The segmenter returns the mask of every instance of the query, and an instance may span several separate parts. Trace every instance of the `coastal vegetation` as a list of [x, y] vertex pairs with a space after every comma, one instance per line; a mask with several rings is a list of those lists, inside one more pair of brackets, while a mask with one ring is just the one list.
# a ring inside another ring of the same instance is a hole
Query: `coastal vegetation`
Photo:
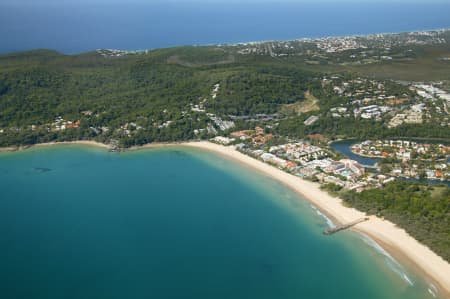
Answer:
[[[197, 47], [181, 47], [139, 52], [112, 50], [101, 50], [75, 55], [65, 55], [49, 50], [39, 50], [0, 55], [0, 146], [27, 145], [47, 141], [89, 139], [105, 142], [117, 139], [123, 147], [156, 141], [173, 141], [213, 137], [220, 131], [227, 132], [228, 124], [221, 128], [220, 121], [233, 121], [232, 126], [249, 129], [259, 125], [278, 135], [303, 138], [311, 134], [321, 134], [330, 139], [350, 137], [372, 139], [407, 137], [430, 137], [447, 139], [450, 134], [445, 100], [436, 97], [436, 102], [425, 102], [416, 92], [417, 87], [405, 77], [373, 77], [366, 75], [374, 68], [395, 68], [407, 64], [409, 72], [423, 75], [422, 80], [428, 80], [429, 74], [423, 60], [440, 60], [439, 68], [450, 72], [450, 65], [443, 60], [449, 52], [448, 31], [433, 31], [425, 33], [390, 35], [282, 42]], [[368, 117], [363, 105], [385, 109], [378, 116], [373, 113]], [[65, 122], [79, 122], [78, 126], [56, 126], [58, 116]], [[419, 103], [424, 104], [420, 113], [412, 115], [411, 108]], [[307, 62], [319, 59], [323, 59], [312, 68]], [[304, 123], [310, 116], [318, 117], [316, 122]], [[441, 84], [444, 89], [449, 86], [444, 80]], [[215, 85], [219, 89], [212, 94]], [[219, 122], [210, 117], [219, 117]]]
[[[45, 50], [0, 55], [0, 146], [23, 146], [56, 141], [93, 140], [125, 148], [150, 143], [218, 138], [251, 145], [250, 149], [265, 161], [318, 180], [317, 175], [332, 182], [322, 186], [358, 209], [387, 218], [403, 227], [412, 235], [450, 261], [449, 187], [420, 185], [416, 183], [397, 181], [385, 184], [387, 180], [365, 172], [361, 165], [343, 159], [324, 149], [328, 141], [343, 138], [371, 139], [410, 138], [435, 138], [448, 141], [450, 134], [448, 110], [450, 64], [442, 59], [449, 57], [449, 31], [433, 32], [427, 34], [374, 37], [356, 37], [285, 42], [199, 47], [182, 47], [139, 52], [102, 50], [74, 55], [67, 55]], [[409, 81], [413, 76], [415, 80], [443, 80], [438, 82], [417, 83]], [[382, 70], [400, 69], [388, 78]], [[351, 191], [341, 187], [350, 185], [362, 192]], [[441, 61], [434, 72], [429, 66], [436, 64]], [[369, 185], [361, 184], [362, 180], [371, 181]], [[385, 171], [393, 165], [384, 164]]]
[[[450, 188], [446, 185], [430, 185], [401, 181], [394, 181], [381, 188], [365, 190], [360, 193], [353, 191], [343, 191], [339, 193], [340, 197], [349, 205], [370, 214], [380, 216], [397, 224], [404, 229], [412, 236], [416, 239], [434, 250], [438, 254], [448, 261], [450, 261]], [[330, 186], [326, 187], [333, 192], [337, 192], [336, 186]]]
[[434, 251], [446, 260], [450, 262], [450, 187], [446, 185], [430, 185], [422, 183], [403, 181], [399, 180], [388, 183], [382, 188], [369, 189], [359, 192], [345, 190], [340, 186], [330, 183], [321, 185], [321, 188], [334, 196], [339, 196], [344, 200], [345, 204], [372, 215], [384, 218], [398, 225], [403, 228], [412, 236], [417, 240], [428, 246]]

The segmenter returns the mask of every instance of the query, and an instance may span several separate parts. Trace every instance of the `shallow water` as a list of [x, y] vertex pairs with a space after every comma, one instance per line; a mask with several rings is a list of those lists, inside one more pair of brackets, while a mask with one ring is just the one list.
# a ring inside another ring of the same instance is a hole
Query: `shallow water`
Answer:
[[356, 233], [344, 232], [328, 237], [321, 233], [327, 226], [327, 220], [308, 203], [280, 184], [260, 174], [211, 153], [185, 148], [155, 149], [124, 153], [109, 153], [100, 149], [77, 146], [61, 146], [49, 148], [37, 148], [22, 152], [0, 154], [0, 275], [0, 298], [314, 298], [433, 298], [425, 281], [396, 261], [369, 239]]

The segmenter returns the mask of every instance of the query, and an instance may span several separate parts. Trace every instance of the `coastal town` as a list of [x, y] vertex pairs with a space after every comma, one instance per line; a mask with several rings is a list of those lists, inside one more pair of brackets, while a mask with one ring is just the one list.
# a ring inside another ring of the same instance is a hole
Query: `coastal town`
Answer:
[[337, 96], [344, 100], [342, 104], [338, 106], [329, 108], [329, 114], [334, 118], [347, 118], [351, 117], [355, 118], [370, 119], [380, 121], [384, 120], [387, 128], [395, 128], [402, 124], [420, 124], [428, 122], [432, 119], [434, 121], [438, 120], [442, 126], [450, 126], [448, 107], [450, 103], [450, 92], [439, 88], [442, 84], [441, 82], [423, 83], [418, 84], [414, 83], [404, 83], [396, 85], [392, 82], [384, 82], [362, 78], [358, 78], [350, 80], [344, 80], [338, 76], [334, 76], [329, 78], [322, 78], [322, 86], [330, 86]]
[[381, 158], [378, 164], [372, 166], [364, 165], [352, 159], [345, 158], [328, 145], [324, 146], [312, 145], [310, 141], [302, 140], [288, 140], [272, 134], [267, 134], [261, 127], [257, 127], [253, 130], [234, 131], [230, 133], [230, 137], [216, 136], [210, 141], [224, 145], [234, 145], [239, 151], [297, 176], [324, 184], [333, 184], [348, 190], [355, 190], [359, 192], [366, 189], [381, 187], [397, 178], [422, 179], [450, 181], [450, 147], [442, 144], [431, 144], [402, 140], [366, 141], [352, 145], [351, 149], [357, 155], [364, 157]]
[[[127, 141], [124, 146], [156, 141], [167, 141], [174, 139], [172, 132], [182, 127], [184, 139], [206, 139], [218, 136], [227, 136], [236, 128], [249, 128], [257, 126], [283, 137], [287, 132], [279, 132], [283, 124], [297, 118], [297, 122], [307, 128], [308, 132], [323, 134], [330, 139], [354, 137], [347, 133], [342, 136], [332, 136], [337, 134], [323, 132], [324, 123], [331, 122], [349, 123], [353, 121], [366, 121], [369, 129], [379, 124], [384, 128], [391, 130], [399, 129], [406, 125], [438, 125], [447, 129], [450, 125], [450, 85], [448, 81], [410, 81], [376, 78], [332, 72], [324, 75], [311, 78], [308, 84], [316, 89], [305, 89], [291, 100], [281, 98], [276, 100], [289, 104], [276, 104], [276, 108], [268, 109], [262, 104], [253, 104], [252, 111], [237, 113], [236, 109], [218, 109], [230, 94], [236, 93], [225, 79], [217, 79], [202, 87], [204, 91], [181, 101], [179, 105], [168, 107], [161, 105], [145, 114], [139, 113], [110, 122], [115, 112], [105, 110], [104, 106], [80, 108], [70, 113], [56, 113], [45, 120], [35, 121], [28, 119], [16, 123], [0, 122], [0, 135], [3, 139], [15, 134], [44, 133], [57, 133], [52, 135], [76, 136], [80, 134], [86, 138], [97, 138], [104, 142], [111, 139]], [[309, 60], [314, 56], [323, 55], [331, 59], [337, 55], [352, 55], [357, 56], [364, 52], [368, 55], [369, 51], [384, 51], [385, 57], [391, 51], [397, 51], [399, 47], [403, 52], [408, 53], [407, 47], [432, 46], [446, 44], [450, 30], [433, 30], [394, 34], [378, 34], [374, 35], [307, 39], [293, 41], [267, 42], [216, 46], [223, 51], [236, 51], [243, 56], [264, 54], [266, 50], [271, 56], [296, 55], [306, 55]], [[113, 59], [129, 55], [149, 56], [153, 51], [124, 51], [111, 49], [95, 51], [103, 58]], [[401, 56], [391, 54], [394, 60]], [[153, 138], [146, 138], [150, 133]], [[262, 99], [269, 102], [273, 99]], [[253, 97], [250, 93], [246, 98]]]
[[[360, 36], [325, 37], [319, 38], [305, 38], [287, 41], [266, 41], [246, 43], [240, 43], [232, 46], [238, 49], [238, 53], [244, 55], [267, 55], [278, 58], [297, 57], [303, 58], [305, 63], [313, 65], [326, 63], [327, 64], [358, 65], [371, 64], [383, 61], [390, 61], [398, 59], [411, 59], [412, 55], [412, 47], [417, 46], [446, 44], [446, 35], [449, 30], [441, 29], [442, 30], [422, 31], [393, 34], [379, 34]], [[329, 55], [334, 53], [336, 56]]]
[[[312, 145], [310, 139], [287, 138], [274, 132], [283, 114], [268, 115], [264, 114], [250, 117], [216, 115], [208, 106], [209, 102], [217, 100], [221, 90], [221, 85], [219, 81], [211, 87], [209, 95], [199, 99], [199, 103], [191, 103], [189, 109], [181, 111], [181, 118], [199, 119], [205, 126], [192, 129], [194, 136], [209, 136], [213, 142], [226, 145], [235, 144], [240, 151], [298, 176], [326, 184], [330, 183], [346, 189], [360, 191], [370, 188], [379, 187], [398, 178], [450, 181], [449, 147], [442, 144], [423, 144], [406, 140], [369, 140], [353, 145], [351, 150], [357, 155], [377, 158], [381, 159], [376, 166], [370, 166], [370, 171], [358, 162], [344, 157], [332, 149], [328, 144]], [[447, 87], [440, 82], [399, 84], [392, 81], [383, 81], [361, 77], [346, 78], [337, 74], [319, 79], [321, 86], [336, 98], [335, 105], [331, 105], [314, 113], [303, 121], [305, 126], [312, 126], [323, 118], [340, 119], [361, 119], [372, 120], [383, 123], [387, 128], [394, 128], [403, 124], [421, 124], [431, 121], [439, 121], [442, 126], [450, 126], [449, 116], [450, 94]], [[88, 110], [81, 112], [79, 118], [68, 120], [58, 115], [52, 123], [42, 125], [34, 124], [28, 127], [31, 131], [44, 130], [57, 133], [65, 131], [85, 129], [93, 136], [109, 135], [117, 150], [120, 136], [131, 138], [140, 132], [146, 132], [149, 123], [154, 129], [164, 131], [178, 122], [168, 110], [164, 108], [159, 121], [142, 118], [126, 122], [113, 129], [107, 126], [95, 126], [83, 123], [90, 120], [101, 117], [101, 113]], [[237, 122], [258, 123], [254, 130], [233, 131]], [[0, 128], [0, 134], [10, 131], [21, 131], [21, 127]]]
[[450, 299], [450, 0], [337, 1], [323, 0], [238, 1], [216, 0], [152, 0], [112, 1], [0, 0], [2, 42], [0, 46], [0, 274], [0, 299], [121, 298], [331, 299]]
[[400, 177], [417, 179], [424, 178], [436, 180], [450, 181], [450, 147], [442, 144], [419, 143], [414, 141], [400, 140], [367, 140], [353, 145], [352, 150], [355, 154], [368, 157], [380, 158], [380, 165], [379, 169], [383, 172], [394, 177]]
[[[59, 188], [43, 188], [43, 198], [48, 201], [48, 189], [62, 200], [66, 196], [88, 196], [79, 186], [100, 186], [98, 200], [112, 199], [103, 193], [115, 179], [127, 199], [135, 188], [142, 187], [145, 194], [165, 180], [170, 187], [178, 201], [180, 192], [204, 196], [208, 203], [220, 192], [238, 190], [237, 180], [230, 180], [230, 185], [220, 176], [210, 182], [207, 167], [211, 162], [212, 170], [245, 172], [243, 164], [290, 189], [273, 188], [273, 202], [291, 205], [297, 198], [307, 199], [306, 205], [295, 202], [295, 206], [311, 212], [318, 217], [314, 226], [320, 238], [336, 239], [334, 233], [351, 228], [398, 249], [445, 285], [450, 285], [448, 274], [450, 256], [448, 243], [450, 178], [450, 79], [448, 75], [450, 29], [395, 34], [301, 39], [292, 41], [249, 43], [230, 45], [192, 46], [140, 51], [99, 50], [77, 55], [66, 55], [46, 50], [2, 56], [0, 60], [0, 152], [24, 150], [34, 146], [38, 148], [25, 155], [30, 162], [24, 163], [21, 153], [17, 170], [12, 162], [16, 153], [5, 153], [5, 161], [0, 170], [7, 185], [13, 175], [24, 175], [11, 197], [22, 193], [35, 202], [34, 194], [19, 192], [23, 181], [36, 179], [37, 185], [48, 179], [48, 185]], [[49, 163], [49, 159], [34, 159], [52, 145], [70, 145], [64, 153], [77, 153], [67, 160], [65, 155], [48, 155], [52, 159], [62, 159], [62, 163]], [[73, 160], [85, 155], [91, 157], [91, 151], [80, 151], [80, 147], [102, 147], [84, 164]], [[254, 197], [237, 191], [232, 197], [242, 203], [259, 195], [264, 188], [258, 187]], [[161, 148], [161, 156], [150, 153], [130, 154], [133, 150], [150, 149]], [[399, 268], [399, 277], [410, 287], [416, 282]], [[225, 199], [225, 205], [212, 203], [219, 217], [227, 216], [223, 209], [230, 199]], [[430, 296], [439, 297], [439, 288], [430, 283], [427, 289]], [[168, 211], [173, 211], [172, 201], [162, 198], [169, 206]], [[264, 272], [271, 273], [272, 266], [263, 265]], [[147, 220], [147, 206], [140, 215]], [[372, 247], [389, 256], [375, 243]], [[75, 180], [77, 186], [62, 187]], [[203, 191], [211, 186], [211, 196]], [[248, 223], [248, 214], [241, 214]], [[252, 173], [259, 181], [265, 180]]]

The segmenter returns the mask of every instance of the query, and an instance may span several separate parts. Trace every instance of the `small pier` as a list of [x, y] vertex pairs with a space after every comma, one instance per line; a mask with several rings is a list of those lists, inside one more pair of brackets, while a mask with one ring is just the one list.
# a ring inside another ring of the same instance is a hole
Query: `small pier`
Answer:
[[323, 234], [327, 235], [331, 235], [338, 232], [349, 228], [359, 223], [369, 220], [369, 217], [364, 217], [342, 225], [339, 225], [335, 227], [324, 230]]

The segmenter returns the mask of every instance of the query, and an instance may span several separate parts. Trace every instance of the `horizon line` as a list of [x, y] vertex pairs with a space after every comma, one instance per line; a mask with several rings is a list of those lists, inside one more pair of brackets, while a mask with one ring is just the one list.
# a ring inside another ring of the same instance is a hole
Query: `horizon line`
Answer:
[[259, 44], [271, 42], [286, 42], [307, 40], [311, 40], [335, 38], [358, 37], [367, 37], [377, 35], [395, 35], [409, 33], [448, 31], [450, 31], [450, 27], [441, 28], [425, 29], [403, 31], [385, 32], [362, 34], [334, 35], [310, 37], [298, 37], [290, 39], [277, 39], [253, 41], [230, 42], [197, 44], [182, 44], [165, 47], [161, 47], [141, 49], [129, 49], [107, 48], [100, 48], [92, 49], [80, 52], [66, 53], [55, 49], [47, 48], [36, 48], [24, 50], [19, 50], [11, 52], [0, 52], [0, 56], [6, 55], [44, 50], [53, 51], [65, 55], [76, 55], [103, 50], [111, 50], [127, 52], [134, 52], [136, 53], [152, 51], [163, 49], [168, 49], [182, 47], [209, 47], [216, 46], [220, 47], [225, 46], [235, 46], [247, 44]]

